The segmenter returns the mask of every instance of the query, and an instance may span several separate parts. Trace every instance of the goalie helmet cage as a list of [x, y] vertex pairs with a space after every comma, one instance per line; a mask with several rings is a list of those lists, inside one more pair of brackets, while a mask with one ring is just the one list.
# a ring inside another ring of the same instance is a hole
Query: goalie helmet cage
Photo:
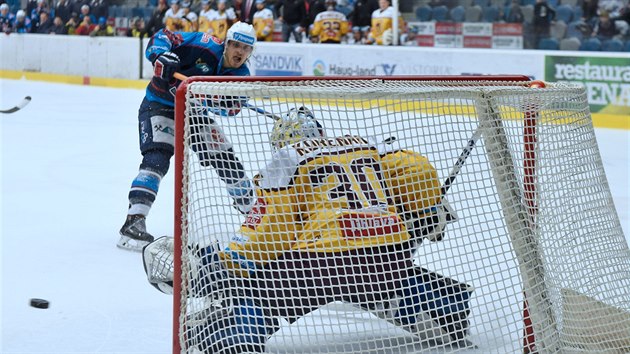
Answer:
[[189, 275], [195, 258], [190, 246], [218, 241], [225, 247], [245, 217], [233, 209], [224, 185], [212, 168], [202, 166], [192, 148], [196, 122], [209, 122], [201, 106], [217, 97], [246, 97], [252, 109], [243, 108], [237, 117], [209, 116], [217, 121], [231, 141], [250, 178], [255, 175], [272, 153], [268, 137], [274, 122], [269, 116], [282, 116], [292, 107], [305, 106], [311, 109], [329, 136], [358, 135], [382, 141], [394, 136], [397, 146], [423, 154], [434, 165], [441, 181], [452, 181], [443, 191], [459, 218], [446, 227], [443, 241], [421, 243], [414, 255], [415, 264], [469, 285], [474, 291], [471, 296], [466, 340], [441, 346], [423, 341], [371, 313], [343, 303], [334, 302], [290, 324], [285, 321], [266, 343], [266, 351], [274, 353], [342, 352], [367, 353], [418, 352], [423, 351], [487, 353], [526, 352], [554, 353], [569, 352], [630, 352], [630, 253], [616, 212], [599, 153], [584, 88], [574, 84], [534, 82], [523, 76], [425, 76], [417, 77], [192, 77], [181, 84], [176, 96], [174, 296], [173, 353], [208, 351], [197, 346], [202, 339], [190, 337], [217, 315], [231, 311], [223, 291], [200, 299], [191, 294]]

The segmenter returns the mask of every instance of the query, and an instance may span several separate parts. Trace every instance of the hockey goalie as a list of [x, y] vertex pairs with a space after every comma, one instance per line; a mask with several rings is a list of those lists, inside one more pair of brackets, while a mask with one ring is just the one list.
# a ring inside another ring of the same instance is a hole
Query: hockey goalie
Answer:
[[[217, 245], [185, 245], [194, 256], [183, 268], [188, 270], [190, 297], [221, 299], [221, 305], [211, 308], [196, 325], [186, 327], [187, 346], [205, 353], [265, 352], [267, 340], [278, 330], [282, 319], [291, 323], [331, 302], [340, 301], [369, 312], [409, 332], [424, 346], [452, 346], [467, 341], [469, 304], [473, 289], [468, 285], [430, 271], [414, 264], [414, 254], [422, 240], [440, 241], [447, 225], [457, 219], [442, 194], [436, 170], [426, 158], [418, 153], [357, 136], [326, 137], [324, 129], [309, 109], [302, 107], [293, 109], [275, 123], [270, 139], [274, 150], [272, 158], [254, 179], [257, 201], [226, 249]], [[142, 254], [149, 282], [162, 292], [172, 293], [173, 269], [173, 239], [163, 237], [146, 246]]]

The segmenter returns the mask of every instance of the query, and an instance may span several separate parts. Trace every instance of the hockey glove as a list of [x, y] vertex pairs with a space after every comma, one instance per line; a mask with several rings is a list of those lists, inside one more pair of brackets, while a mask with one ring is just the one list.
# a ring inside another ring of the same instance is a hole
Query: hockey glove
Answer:
[[169, 82], [172, 78], [175, 72], [179, 69], [180, 65], [180, 61], [179, 57], [175, 54], [171, 52], [164, 52], [155, 60], [154, 65], [154, 76], [164, 81]]
[[208, 103], [208, 109], [213, 113], [217, 115], [224, 116], [234, 116], [238, 114], [241, 110], [242, 106], [246, 105], [247, 97], [214, 95]]
[[236, 209], [243, 214], [247, 214], [252, 208], [256, 200], [255, 198], [253, 185], [249, 179], [245, 177], [233, 184], [228, 184], [227, 189], [228, 193], [233, 200], [233, 204]]
[[440, 204], [422, 213], [418, 213], [412, 212], [402, 213], [403, 219], [405, 220], [408, 231], [415, 240], [420, 241], [424, 238], [428, 239], [430, 241], [441, 241], [444, 236], [444, 231], [448, 223], [455, 222], [458, 218], [456, 214], [444, 197]]

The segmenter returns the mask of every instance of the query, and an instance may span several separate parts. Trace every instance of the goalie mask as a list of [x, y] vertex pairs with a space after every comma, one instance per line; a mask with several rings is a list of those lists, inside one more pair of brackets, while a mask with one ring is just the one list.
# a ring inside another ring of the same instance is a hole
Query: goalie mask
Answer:
[[287, 145], [290, 145], [302, 140], [321, 137], [324, 137], [325, 135], [322, 125], [316, 120], [312, 112], [307, 108], [303, 106], [299, 108], [293, 108], [285, 115], [280, 119], [275, 122], [270, 138], [272, 147], [277, 150]]

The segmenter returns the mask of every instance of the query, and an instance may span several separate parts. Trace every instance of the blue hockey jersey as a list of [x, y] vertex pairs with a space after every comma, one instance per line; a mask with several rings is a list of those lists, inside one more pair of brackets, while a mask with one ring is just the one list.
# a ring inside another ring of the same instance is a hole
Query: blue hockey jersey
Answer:
[[[172, 32], [166, 29], [161, 29], [149, 41], [145, 54], [148, 60], [154, 63], [158, 56], [167, 51], [175, 53], [180, 58], [180, 68], [178, 72], [187, 76], [249, 76], [250, 72], [245, 64], [238, 68], [223, 68], [223, 54], [225, 46], [223, 42], [207, 33], [195, 32]], [[169, 83], [154, 77], [149, 84], [146, 90], [146, 98], [151, 101], [156, 101], [169, 106], [174, 106], [175, 92], [181, 81], [174, 78]]]

